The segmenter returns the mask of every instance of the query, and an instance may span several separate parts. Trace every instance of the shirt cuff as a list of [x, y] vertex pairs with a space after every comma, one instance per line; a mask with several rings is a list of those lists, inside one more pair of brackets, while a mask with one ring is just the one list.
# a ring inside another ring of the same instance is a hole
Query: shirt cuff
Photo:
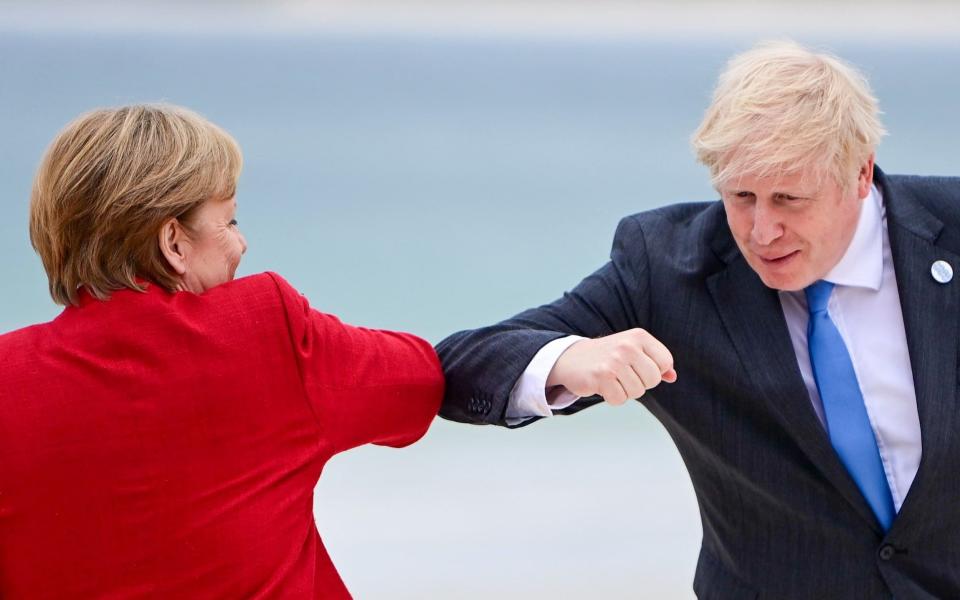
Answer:
[[551, 341], [542, 347], [533, 358], [519, 378], [510, 394], [505, 416], [508, 425], [515, 425], [534, 417], [552, 417], [552, 411], [566, 408], [580, 398], [559, 385], [547, 393], [546, 382], [550, 372], [562, 353], [575, 343], [585, 338], [578, 336], [568, 336]]

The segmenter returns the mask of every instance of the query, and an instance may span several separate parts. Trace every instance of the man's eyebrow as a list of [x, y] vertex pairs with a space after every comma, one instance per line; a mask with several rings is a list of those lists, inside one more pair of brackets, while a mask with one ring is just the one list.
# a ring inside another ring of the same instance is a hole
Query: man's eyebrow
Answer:
[[798, 198], [808, 198], [813, 197], [813, 194], [809, 192], [801, 190], [791, 191], [774, 191], [773, 194], [775, 196], [788, 196]]

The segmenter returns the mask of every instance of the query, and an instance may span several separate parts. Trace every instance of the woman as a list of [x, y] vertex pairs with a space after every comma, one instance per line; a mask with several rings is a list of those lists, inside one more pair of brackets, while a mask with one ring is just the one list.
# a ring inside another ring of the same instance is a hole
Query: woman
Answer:
[[55, 320], [0, 336], [0, 596], [4, 598], [333, 598], [350, 597], [325, 552], [314, 523], [312, 494], [324, 464], [333, 454], [367, 443], [401, 447], [420, 439], [438, 410], [443, 388], [441, 371], [431, 345], [411, 335], [352, 327], [315, 310], [280, 276], [269, 273], [233, 280], [246, 243], [237, 227], [235, 189], [241, 166], [240, 149], [228, 134], [192, 112], [172, 106], [131, 106], [83, 115], [56, 137], [36, 175], [30, 210], [30, 236], [47, 272], [52, 297], [67, 308]]

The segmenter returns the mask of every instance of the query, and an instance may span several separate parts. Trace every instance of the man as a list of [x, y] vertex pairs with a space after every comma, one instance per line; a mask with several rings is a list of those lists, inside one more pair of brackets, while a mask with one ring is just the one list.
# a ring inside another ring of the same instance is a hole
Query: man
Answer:
[[953, 269], [960, 265], [960, 179], [884, 175], [874, 164], [874, 150], [884, 132], [867, 82], [843, 61], [788, 43], [765, 44], [734, 58], [721, 76], [712, 102], [693, 141], [699, 159], [708, 167], [723, 201], [669, 206], [622, 219], [614, 239], [611, 261], [552, 304], [529, 310], [496, 325], [452, 335], [437, 346], [449, 381], [442, 416], [458, 421], [516, 426], [553, 414], [571, 414], [604, 400], [615, 405], [637, 397], [670, 432], [690, 473], [701, 512], [704, 538], [693, 587], [700, 598], [960, 598], [960, 435], [960, 409], [957, 396], [960, 282], [953, 282]]

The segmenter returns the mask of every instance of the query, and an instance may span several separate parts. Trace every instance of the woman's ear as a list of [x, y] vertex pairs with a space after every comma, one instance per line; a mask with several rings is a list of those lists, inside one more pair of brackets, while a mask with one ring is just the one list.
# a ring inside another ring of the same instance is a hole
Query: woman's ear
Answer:
[[159, 247], [161, 252], [174, 272], [182, 277], [186, 272], [186, 260], [184, 252], [186, 250], [185, 237], [185, 233], [179, 222], [176, 218], [171, 218], [164, 222], [160, 229], [158, 236]]

